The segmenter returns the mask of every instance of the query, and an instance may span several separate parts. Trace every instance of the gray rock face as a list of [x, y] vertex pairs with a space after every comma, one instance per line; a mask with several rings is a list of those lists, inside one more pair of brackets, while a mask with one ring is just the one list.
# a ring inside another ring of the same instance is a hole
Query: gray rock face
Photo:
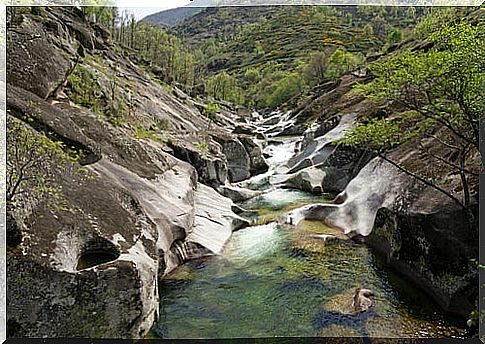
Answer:
[[199, 149], [181, 141], [175, 141], [171, 140], [166, 143], [171, 150], [173, 155], [178, 158], [189, 163], [196, 168], [199, 181], [211, 185], [217, 186], [226, 182], [228, 172], [226, 158], [221, 154], [211, 154], [210, 152]]
[[195, 221], [185, 241], [194, 242], [204, 246], [214, 253], [220, 253], [225, 244], [231, 235], [232, 231], [249, 225], [248, 221], [234, 214], [232, 210], [233, 205], [232, 201], [219, 194], [213, 189], [200, 183], [195, 196]]
[[252, 138], [245, 136], [239, 136], [239, 140], [243, 145], [247, 152], [249, 156], [250, 162], [250, 175], [256, 175], [268, 171], [269, 166], [263, 157], [261, 146], [256, 143]]
[[[196, 168], [167, 153], [167, 147], [147, 139], [135, 139], [128, 125], [114, 126], [100, 115], [76, 105], [61, 102], [52, 93], [61, 92], [73, 60], [87, 64], [78, 57], [86, 49], [94, 54], [108, 47], [109, 39], [103, 30], [86, 24], [77, 9], [49, 8], [43, 20], [27, 14], [18, 30], [10, 32], [11, 39], [25, 43], [9, 45], [9, 71], [7, 105], [10, 114], [38, 133], [45, 133], [49, 139], [61, 142], [81, 156], [79, 163], [70, 163], [68, 171], [57, 176], [55, 181], [59, 189], [59, 199], [38, 199], [27, 207], [10, 212], [12, 240], [8, 253], [8, 313], [9, 331], [12, 336], [45, 337], [139, 338], [145, 335], [157, 317], [159, 302], [157, 280], [187, 259], [220, 252], [233, 230], [248, 223], [235, 214], [233, 202], [198, 181]], [[127, 99], [127, 90], [135, 88], [133, 110], [141, 115], [135, 119], [148, 126], [164, 118], [172, 129], [197, 131], [208, 124], [194, 105], [186, 104], [164, 90], [127, 59], [110, 50], [90, 66], [102, 74], [99, 80], [99, 90], [105, 89], [111, 73], [102, 70], [115, 70], [123, 76], [117, 79], [120, 99]], [[221, 153], [219, 162], [211, 157], [200, 173], [207, 182], [225, 183], [227, 165]], [[204, 156], [196, 156], [195, 165], [204, 160]], [[248, 154], [246, 171], [250, 170], [251, 160]]]
[[250, 177], [251, 175], [251, 159], [243, 144], [237, 139], [230, 137], [224, 137], [214, 136], [214, 139], [221, 144], [223, 152], [226, 158], [227, 162], [228, 176], [228, 180], [232, 183], [241, 181]]
[[371, 233], [374, 223], [377, 210], [383, 207], [389, 207], [397, 200], [399, 195], [403, 195], [405, 190], [411, 186], [412, 180], [409, 178], [398, 173], [392, 166], [378, 158], [375, 158], [361, 170], [357, 177], [351, 181], [343, 192], [336, 197], [336, 204], [317, 204], [305, 206], [289, 213], [289, 217], [294, 225], [304, 218], [307, 219], [313, 218], [322, 220], [334, 227], [339, 228], [346, 234], [357, 234], [366, 236]]
[[[379, 158], [373, 158], [336, 198], [334, 204], [315, 204], [302, 207], [289, 213], [287, 217], [287, 223], [296, 224], [303, 219], [321, 220], [332, 227], [341, 229], [344, 233], [353, 236], [360, 236], [385, 256], [389, 262], [434, 298], [445, 310], [464, 316], [473, 308], [467, 296], [473, 295], [473, 286], [476, 281], [476, 268], [463, 263], [476, 256], [476, 247], [477, 233], [476, 229], [464, 227], [465, 219], [463, 209], [443, 194], [406, 175], [393, 166]], [[411, 156], [399, 153], [403, 160]]]
[[[248, 223], [232, 212], [232, 202], [207, 186], [197, 183], [197, 175], [193, 167], [166, 154], [156, 144], [132, 145], [139, 153], [145, 152], [150, 160], [145, 162], [155, 172], [158, 165], [164, 168], [155, 174], [155, 179], [136, 173], [138, 164], [130, 165], [128, 160], [120, 160], [126, 166], [116, 163], [117, 159], [104, 158], [86, 168], [92, 177], [87, 179], [67, 174], [59, 183], [62, 187], [62, 197], [69, 201], [69, 211], [55, 209], [46, 200], [34, 207], [32, 213], [21, 219], [23, 240], [18, 253], [10, 252], [8, 277], [9, 319], [18, 325], [18, 336], [78, 336], [101, 337], [141, 337], [148, 331], [158, 312], [157, 279], [187, 259], [197, 258], [197, 254], [201, 255], [219, 253], [233, 230]], [[181, 253], [173, 251], [177, 242], [185, 243]], [[192, 248], [195, 243], [202, 248], [194, 253]], [[32, 309], [31, 299], [39, 300]], [[112, 314], [123, 314], [114, 318]]]
[[48, 200], [43, 201], [21, 220], [23, 239], [18, 251], [9, 251], [7, 280], [8, 286], [8, 302], [9, 320], [18, 324], [18, 332], [12, 335], [29, 337], [46, 336], [57, 337], [61, 335], [72, 337], [139, 337], [145, 333], [156, 316], [158, 296], [156, 286], [157, 282], [158, 254], [156, 248], [157, 232], [156, 227], [143, 210], [139, 202], [113, 180], [96, 177], [90, 180], [67, 174], [58, 182], [62, 187], [62, 197], [68, 200], [69, 209], [60, 210], [51, 206]]
[[290, 173], [294, 173], [303, 168], [321, 164], [326, 161], [331, 154], [335, 151], [335, 145], [332, 145], [334, 141], [344, 137], [345, 131], [353, 127], [356, 119], [356, 114], [345, 114], [341, 119], [338, 125], [323, 135], [312, 140], [304, 145], [302, 151], [291, 159], [288, 164]]
[[249, 178], [250, 176], [268, 171], [268, 166], [262, 155], [261, 147], [251, 137], [242, 135], [238, 137], [233, 137], [224, 132], [219, 132], [215, 131], [210, 133], [211, 139], [206, 141], [203, 148], [189, 142], [185, 136], [185, 141], [180, 137], [168, 140], [167, 144], [170, 149], [172, 154], [178, 158], [191, 164], [197, 169], [199, 180], [204, 183], [216, 187], [225, 184], [227, 179], [230, 182], [236, 182]]
[[[57, 88], [64, 82], [70, 69], [73, 64], [52, 41], [52, 36], [45, 33], [41, 23], [26, 17], [17, 31], [9, 30], [7, 38], [9, 57], [7, 60], [7, 68], [9, 72], [7, 78], [8, 83], [17, 85], [45, 99]], [[60, 36], [58, 40], [65, 41], [65, 37]], [[14, 50], [13, 45], [17, 45]]]

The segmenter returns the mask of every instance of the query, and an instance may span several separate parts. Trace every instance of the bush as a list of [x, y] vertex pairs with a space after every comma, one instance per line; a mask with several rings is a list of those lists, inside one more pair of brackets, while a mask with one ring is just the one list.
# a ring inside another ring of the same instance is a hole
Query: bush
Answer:
[[363, 62], [364, 58], [360, 55], [356, 55], [341, 49], [338, 49], [329, 57], [328, 62], [328, 66], [327, 70], [325, 74], [327, 78], [334, 80], [354, 69]]
[[58, 187], [55, 181], [56, 177], [67, 172], [69, 161], [75, 162], [79, 157], [71, 157], [62, 150], [67, 149], [62, 142], [55, 142], [50, 139], [44, 134], [38, 133], [22, 122], [9, 116], [7, 119], [7, 150], [6, 201], [8, 207], [13, 208], [18, 206], [22, 206], [22, 201], [27, 198], [39, 198], [49, 193], [54, 199], [58, 191]]
[[215, 116], [218, 112], [219, 111], [219, 107], [216, 103], [212, 102], [209, 102], [206, 106], [203, 111], [203, 114], [211, 121], [215, 120]]

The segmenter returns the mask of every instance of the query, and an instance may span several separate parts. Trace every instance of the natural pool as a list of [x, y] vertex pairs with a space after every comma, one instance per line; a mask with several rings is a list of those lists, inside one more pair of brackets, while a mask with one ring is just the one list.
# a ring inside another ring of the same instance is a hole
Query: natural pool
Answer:
[[[160, 284], [160, 320], [154, 325], [153, 332], [161, 338], [213, 338], [293, 336], [299, 337], [318, 336], [421, 337], [436, 337], [463, 336], [465, 331], [453, 325], [427, 297], [384, 268], [367, 247], [348, 240], [327, 244], [311, 235], [318, 234], [339, 234], [318, 222], [303, 221], [297, 228], [277, 223], [278, 216], [291, 209], [306, 203], [321, 202], [327, 200], [294, 190], [276, 189], [241, 206], [253, 210], [256, 225], [235, 232], [222, 255], [190, 262], [180, 267]], [[349, 314], [353, 291], [357, 287], [372, 289], [376, 296], [375, 305], [370, 311], [355, 315]]]

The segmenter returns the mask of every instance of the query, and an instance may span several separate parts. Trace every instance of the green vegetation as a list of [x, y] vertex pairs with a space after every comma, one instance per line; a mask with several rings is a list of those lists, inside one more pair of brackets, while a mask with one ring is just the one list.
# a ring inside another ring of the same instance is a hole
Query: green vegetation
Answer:
[[117, 2], [110, 0], [84, 0], [83, 3], [85, 6], [81, 7], [83, 13], [88, 20], [105, 26], [111, 30], [115, 28], [116, 19], [118, 15], [117, 7], [113, 7]]
[[20, 121], [9, 116], [7, 119], [7, 154], [6, 199], [7, 207], [11, 209], [22, 205], [22, 201], [39, 198], [45, 195], [49, 194], [51, 198], [55, 198], [58, 193], [58, 185], [55, 180], [59, 176], [66, 173], [69, 168], [69, 162], [73, 162], [77, 160], [65, 153], [66, 146], [61, 141], [53, 141], [44, 134], [35, 132], [28, 125], [24, 124]]
[[333, 53], [331, 54], [328, 60], [328, 65], [325, 74], [327, 78], [334, 80], [347, 73], [355, 68], [364, 61], [364, 57], [360, 54], [358, 55], [347, 52], [342, 49], [338, 49]]
[[154, 26], [142, 21], [136, 22], [133, 15], [129, 16], [124, 12], [116, 18], [118, 25], [111, 30], [116, 41], [131, 51], [136, 51], [139, 63], [150, 66], [160, 80], [166, 83], [171, 83], [177, 85], [186, 91], [191, 92], [193, 87], [201, 80], [201, 73], [199, 62], [204, 60], [204, 56], [200, 50], [190, 48], [183, 44], [179, 38], [158, 27]]
[[383, 46], [401, 41], [422, 13], [422, 9], [366, 6], [348, 7], [311, 6], [285, 7], [277, 6], [253, 9], [217, 8], [204, 10], [202, 15], [188, 20], [185, 24], [173, 31], [165, 30], [145, 22], [136, 22], [133, 16], [118, 12], [114, 9], [104, 10], [98, 7], [86, 10], [86, 14], [91, 20], [101, 23], [110, 29], [116, 41], [125, 47], [130, 54], [134, 53], [139, 64], [146, 65], [163, 83], [176, 85], [193, 96], [200, 95], [253, 107], [269, 107], [274, 108], [294, 104], [316, 85], [336, 79], [362, 63], [366, 55], [380, 50]]
[[203, 115], [206, 116], [209, 120], [209, 130], [211, 125], [217, 118], [217, 116], [216, 116], [219, 111], [219, 107], [216, 103], [212, 102], [209, 102], [205, 107], [203, 111]]
[[[207, 53], [202, 68], [209, 77], [209, 81], [205, 83], [205, 92], [212, 97], [233, 102], [238, 102], [251, 107], [279, 107], [287, 104], [291, 106], [308, 91], [317, 85], [337, 78], [362, 63], [366, 55], [379, 50], [389, 41], [396, 42], [401, 40], [410, 27], [414, 25], [422, 10], [366, 6], [348, 7], [310, 6], [268, 7], [248, 10], [244, 12], [229, 8], [220, 8], [205, 12], [203, 17], [189, 20], [177, 30], [194, 47]], [[220, 85], [224, 83], [225, 87], [214, 87], [214, 84]]]
[[[350, 131], [342, 142], [347, 145], [373, 151], [402, 170], [441, 191], [468, 210], [470, 205], [470, 191], [468, 180], [478, 175], [468, 169], [468, 160], [479, 148], [479, 120], [484, 107], [483, 98], [485, 80], [482, 65], [484, 50], [483, 38], [480, 34], [481, 28], [455, 18], [453, 21], [449, 20], [438, 23], [428, 18], [418, 28], [421, 34], [425, 26], [428, 31], [428, 39], [434, 46], [427, 51], [416, 51], [408, 50], [394, 55], [370, 67], [377, 78], [371, 83], [361, 87], [375, 102], [390, 109], [390, 103], [407, 111], [382, 118], [373, 118], [362, 122], [354, 129]], [[439, 183], [430, 176], [419, 175], [388, 159], [385, 154], [393, 148], [419, 135], [424, 135], [435, 140], [436, 144], [443, 146], [445, 155], [440, 155], [420, 143], [421, 150], [433, 161], [446, 164], [460, 175], [463, 188], [463, 196], [460, 200], [454, 195], [438, 186]], [[433, 135], [433, 129], [445, 127], [451, 135], [437, 137]]]
[[235, 103], [239, 103], [243, 101], [243, 96], [242, 91], [237, 85], [237, 81], [235, 77], [225, 72], [220, 73], [208, 78], [205, 83], [205, 90], [208, 95], [214, 98], [222, 100], [230, 101]]
[[200, 142], [199, 142], [195, 144], [196, 147], [201, 150], [207, 151], [209, 148], [209, 146], [207, 142], [202, 142], [204, 141]]
[[203, 114], [208, 118], [212, 120], [214, 119], [219, 110], [219, 106], [215, 103], [213, 102], [209, 102], [204, 109]]
[[146, 139], [158, 142], [163, 143], [159, 135], [164, 131], [168, 130], [170, 128], [170, 124], [168, 120], [164, 119], [157, 119], [154, 126], [150, 128], [146, 128], [145, 126], [141, 125], [136, 125], [134, 128], [134, 137], [138, 139]]
[[109, 83], [109, 90], [102, 91], [100, 87], [99, 80], [101, 77], [101, 73], [95, 69], [88, 66], [77, 64], [73, 70], [67, 78], [69, 89], [68, 95], [71, 101], [77, 104], [89, 109], [98, 115], [105, 118], [113, 124], [118, 126], [124, 124], [124, 117], [128, 112], [128, 107], [123, 97], [119, 96], [118, 84], [115, 78], [111, 75]]
[[134, 132], [134, 137], [138, 139], [152, 139], [156, 132], [153, 130], [148, 129], [141, 125], [138, 125], [134, 127], [135, 134]]
[[100, 106], [99, 102], [99, 98], [96, 93], [98, 89], [98, 83], [97, 83], [99, 76], [89, 69], [82, 65], [77, 65], [67, 79], [72, 91], [69, 95], [70, 99], [75, 103], [82, 106], [93, 109], [94, 113], [98, 111]]

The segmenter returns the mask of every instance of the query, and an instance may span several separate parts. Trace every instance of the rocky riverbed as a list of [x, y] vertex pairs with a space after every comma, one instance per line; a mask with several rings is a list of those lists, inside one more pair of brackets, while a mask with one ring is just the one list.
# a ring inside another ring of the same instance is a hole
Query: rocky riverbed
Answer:
[[[334, 335], [404, 336], [421, 337], [465, 335], [464, 325], [477, 297], [477, 252], [478, 226], [466, 228], [462, 209], [441, 194], [370, 153], [337, 145], [336, 140], [373, 108], [363, 98], [350, 92], [352, 85], [367, 80], [367, 73], [347, 74], [311, 103], [293, 110], [238, 111], [223, 102], [213, 120], [204, 115], [205, 101], [162, 83], [153, 74], [136, 64], [136, 59], [113, 42], [101, 26], [86, 22], [77, 8], [47, 8], [39, 15], [24, 9], [14, 29], [8, 32], [7, 120], [29, 131], [34, 137], [60, 143], [69, 157], [65, 170], [57, 172], [56, 159], [41, 161], [51, 172], [56, 191], [39, 197], [33, 192], [7, 211], [7, 294], [8, 336], [43, 337], [144, 338], [151, 328], [161, 337], [213, 336]], [[94, 95], [108, 104], [114, 84], [117, 98], [127, 109], [122, 121], [115, 121], [92, 104], [74, 101], [76, 67], [94, 78]], [[376, 295], [375, 307], [357, 318], [347, 312], [354, 288], [370, 288]], [[418, 170], [430, 168], [416, 153], [416, 141], [390, 152], [390, 158]], [[456, 189], [460, 178], [444, 168], [436, 172], [448, 178], [447, 187]], [[408, 282], [415, 285], [410, 296]], [[448, 315], [459, 316], [456, 323]]]

